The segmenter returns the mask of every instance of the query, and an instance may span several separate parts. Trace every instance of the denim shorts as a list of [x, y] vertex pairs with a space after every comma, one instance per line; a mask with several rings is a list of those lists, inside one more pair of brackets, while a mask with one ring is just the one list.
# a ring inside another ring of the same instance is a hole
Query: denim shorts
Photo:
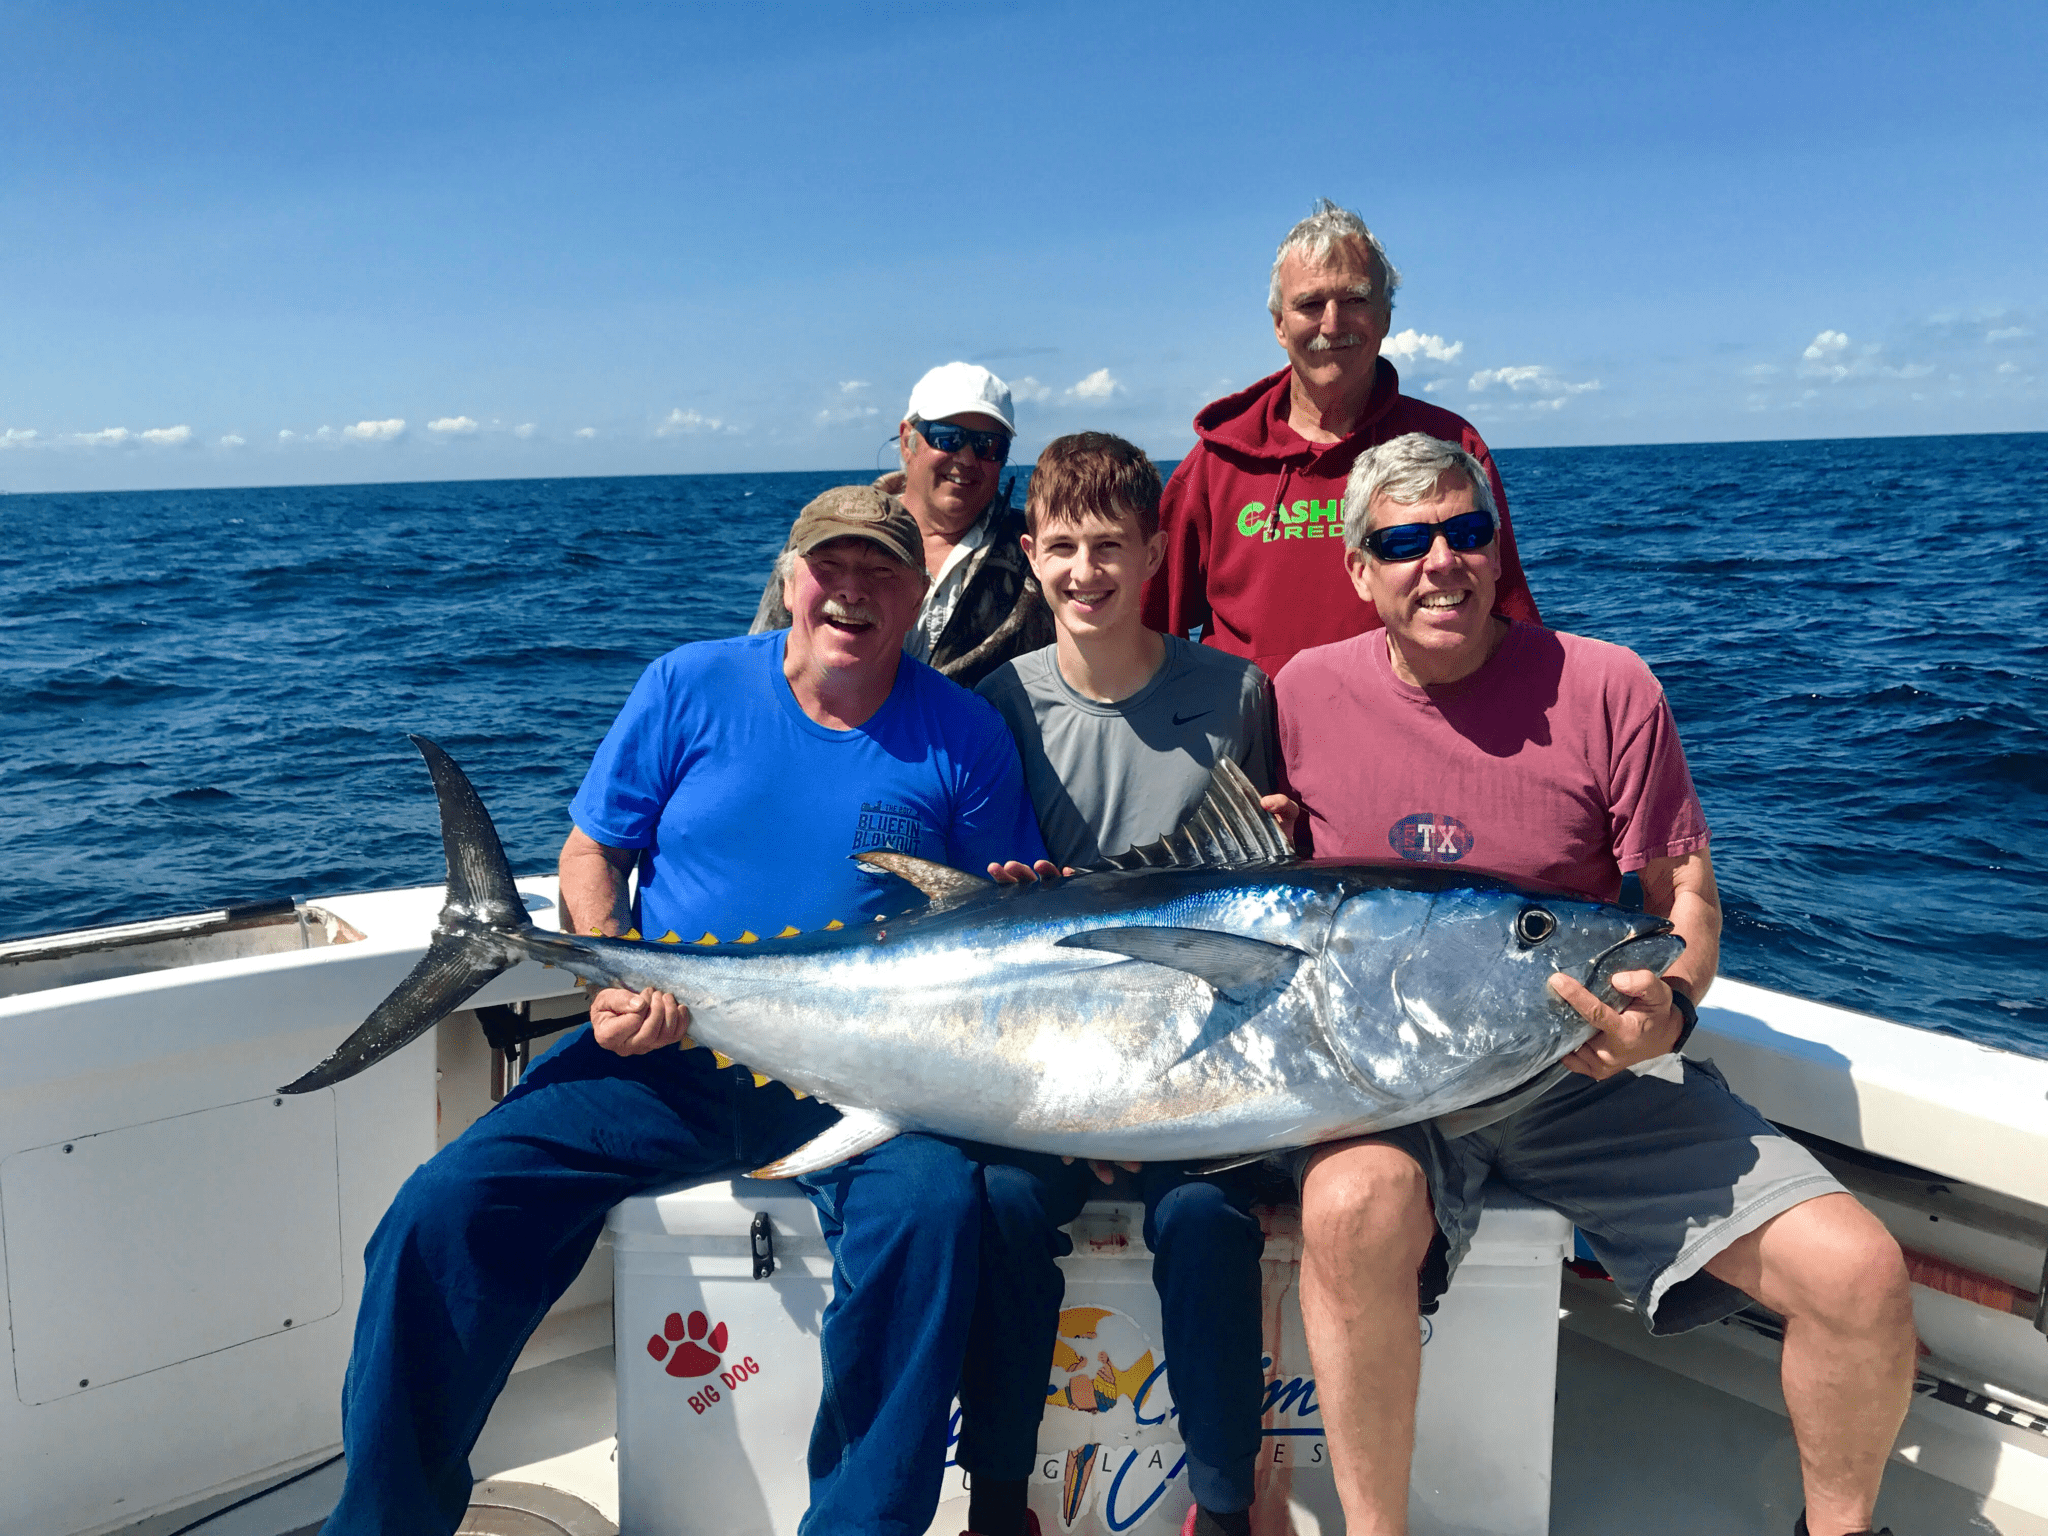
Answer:
[[[1422, 1310], [1431, 1313], [1469, 1247], [1482, 1210], [1481, 1190], [1490, 1175], [1570, 1218], [1654, 1334], [1675, 1334], [1718, 1320], [1748, 1304], [1744, 1294], [1705, 1272], [1704, 1266], [1728, 1246], [1797, 1204], [1843, 1188], [1809, 1153], [1732, 1092], [1713, 1063], [1669, 1056], [1600, 1082], [1574, 1074], [1507, 1119], [1462, 1137], [1446, 1138], [1428, 1121], [1372, 1136], [1410, 1154], [1426, 1174], [1438, 1230], [1419, 1279]], [[1315, 1148], [1297, 1157], [1298, 1178]]]

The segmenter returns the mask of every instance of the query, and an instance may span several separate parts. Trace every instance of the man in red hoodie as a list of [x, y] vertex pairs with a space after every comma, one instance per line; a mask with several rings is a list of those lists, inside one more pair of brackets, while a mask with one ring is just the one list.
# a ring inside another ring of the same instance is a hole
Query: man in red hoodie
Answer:
[[1358, 597], [1345, 571], [1341, 506], [1347, 477], [1360, 452], [1415, 431], [1459, 444], [1484, 465], [1500, 519], [1498, 612], [1511, 619], [1541, 622], [1521, 568], [1500, 477], [1477, 430], [1452, 412], [1401, 394], [1395, 365], [1377, 354], [1391, 327], [1392, 301], [1400, 279], [1377, 239], [1357, 215], [1322, 198], [1279, 246], [1268, 305], [1289, 367], [1203, 409], [1194, 420], [1199, 442], [1171, 476], [1161, 507], [1168, 555], [1145, 591], [1144, 621], [1155, 630], [1183, 636], [1199, 624], [1207, 643], [1252, 660], [1271, 677], [1301, 649], [1337, 642], [1381, 625], [1375, 611]]

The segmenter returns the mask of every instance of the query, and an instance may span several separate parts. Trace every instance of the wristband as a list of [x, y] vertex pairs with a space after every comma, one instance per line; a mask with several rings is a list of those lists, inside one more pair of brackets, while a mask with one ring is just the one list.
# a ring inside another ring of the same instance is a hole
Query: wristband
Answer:
[[1696, 1007], [1691, 998], [1675, 981], [1667, 977], [1666, 982], [1671, 994], [1673, 1007], [1678, 1011], [1681, 1019], [1681, 1031], [1671, 1050], [1673, 1054], [1681, 1053], [1698, 1024], [1698, 1015]]

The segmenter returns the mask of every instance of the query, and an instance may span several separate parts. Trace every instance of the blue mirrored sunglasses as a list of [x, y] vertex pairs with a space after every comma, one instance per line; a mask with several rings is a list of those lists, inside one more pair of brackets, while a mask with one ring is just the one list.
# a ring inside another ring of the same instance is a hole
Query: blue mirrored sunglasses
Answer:
[[914, 423], [917, 431], [935, 451], [951, 454], [971, 447], [977, 458], [984, 462], [1002, 464], [1006, 462], [1010, 449], [1011, 437], [1005, 432], [977, 430], [942, 421]]
[[1404, 563], [1420, 559], [1427, 555], [1440, 530], [1450, 550], [1461, 553], [1483, 549], [1494, 541], [1496, 529], [1493, 513], [1481, 510], [1457, 515], [1440, 522], [1417, 522], [1374, 529], [1365, 536], [1365, 546], [1375, 558], [1383, 562]]

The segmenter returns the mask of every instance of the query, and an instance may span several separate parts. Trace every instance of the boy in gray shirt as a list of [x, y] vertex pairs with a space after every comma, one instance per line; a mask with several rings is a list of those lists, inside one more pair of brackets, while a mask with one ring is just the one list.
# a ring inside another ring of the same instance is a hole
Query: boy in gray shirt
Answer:
[[[1272, 785], [1273, 730], [1269, 684], [1251, 662], [1146, 629], [1140, 615], [1141, 590], [1163, 559], [1159, 473], [1139, 448], [1112, 435], [1090, 432], [1057, 439], [1040, 455], [1029, 486], [1023, 546], [1056, 623], [1056, 643], [999, 667], [977, 689], [1002, 714], [1016, 738], [1047, 849], [1062, 866], [1085, 867], [1171, 832], [1202, 797], [1219, 757], [1235, 759], [1263, 794]], [[1194, 1502], [1185, 1530], [1202, 1536], [1248, 1536], [1264, 1387], [1260, 1308], [1262, 1233], [1249, 1208], [1258, 1185], [1250, 1168], [1197, 1177], [1177, 1164], [1135, 1166], [1162, 1308], [1164, 1348]], [[961, 1390], [962, 1418], [957, 1460], [970, 1474], [970, 1536], [1023, 1536], [1037, 1526], [1024, 1507], [1064, 1284], [1055, 1260], [1072, 1249], [1063, 1231], [1090, 1194], [1089, 1172], [1054, 1158], [1007, 1153], [986, 1167], [982, 1279]], [[1264, 801], [1292, 830], [1293, 802], [1268, 794]]]
[[[1136, 692], [1116, 699], [1091, 696], [1067, 678], [1061, 648], [1074, 640], [1063, 628], [1058, 643], [1004, 664], [977, 688], [1004, 717], [1017, 739], [1040, 828], [1055, 863], [1084, 868], [1169, 832], [1200, 802], [1219, 757], [1234, 758], [1263, 795], [1271, 786], [1270, 685], [1252, 662], [1183, 639], [1144, 632], [1164, 649], [1155, 670]], [[1078, 546], [1116, 531], [1062, 525], [1032, 540], [1047, 552], [1038, 559], [1049, 567], [1079, 564]]]

